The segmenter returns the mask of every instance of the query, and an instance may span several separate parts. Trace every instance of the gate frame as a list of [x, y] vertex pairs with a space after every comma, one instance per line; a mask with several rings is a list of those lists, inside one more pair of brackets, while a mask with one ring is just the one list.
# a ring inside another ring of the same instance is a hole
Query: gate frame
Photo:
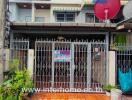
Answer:
[[[29, 40], [25, 40], [21, 39], [23, 40], [14, 40], [10, 41], [10, 54], [9, 59], [11, 60], [15, 59], [14, 58], [13, 54], [14, 56], [14, 50], [26, 50], [27, 51], [27, 55], [25, 56], [27, 56], [27, 60], [25, 66], [26, 64], [27, 69], [28, 67], [28, 56], [29, 44]], [[23, 43], [27, 43], [27, 48], [23, 48], [19, 47], [19, 44], [16, 49], [15, 47], [14, 49], [14, 43], [22, 43], [24, 45]], [[24, 67], [23, 65], [22, 67]], [[18, 54], [18, 56], [19, 56], [19, 55]]]
[[[52, 43], [52, 50], [55, 50], [55, 43], [70, 43], [71, 60], [70, 65], [70, 87], [68, 88], [74, 88], [74, 74], [72, 74], [74, 71], [74, 66], [75, 68], [74, 61], [74, 45], [76, 44], [80, 44], [80, 45], [82, 44], [87, 45], [87, 63], [88, 61], [87, 68], [87, 88], [89, 88], [89, 84], [91, 84], [91, 68], [92, 70], [91, 66], [92, 68], [91, 59], [92, 61], [91, 54], [91, 45], [94, 44], [104, 44], [105, 48], [105, 53], [106, 57], [105, 55], [106, 59], [105, 70], [107, 72], [104, 72], [106, 76], [104, 76], [105, 78], [105, 84], [108, 84], [109, 78], [109, 71], [108, 64], [109, 66], [108, 61], [109, 60], [108, 56], [109, 58], [108, 54], [109, 56], [108, 51], [108, 43], [101, 42], [97, 43], [99, 42], [69, 42], [53, 41], [35, 41], [35, 63], [34, 68], [35, 66], [35, 72], [36, 70], [36, 57], [37, 43]], [[52, 75], [51, 88], [54, 88], [54, 55], [52, 51]], [[35, 74], [37, 73], [32, 73]]]

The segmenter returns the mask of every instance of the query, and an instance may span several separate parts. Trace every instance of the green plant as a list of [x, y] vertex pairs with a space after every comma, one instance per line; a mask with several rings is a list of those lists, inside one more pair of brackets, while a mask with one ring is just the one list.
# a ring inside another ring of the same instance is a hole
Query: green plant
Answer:
[[110, 46], [111, 49], [116, 50], [124, 50], [123, 46], [125, 46], [127, 42], [127, 40], [126, 35], [122, 34], [116, 34], [113, 42]]
[[32, 88], [32, 80], [31, 82], [29, 71], [27, 69], [21, 70], [20, 71], [18, 67], [19, 65], [19, 61], [16, 59], [15, 59], [11, 62], [10, 63], [10, 68], [9, 72], [7, 76], [8, 76], [0, 87], [0, 100], [21, 100], [22, 95], [23, 97], [24, 91], [23, 93], [22, 88]]
[[126, 44], [127, 39], [126, 41], [126, 35], [121, 34], [117, 34], [115, 37], [115, 39], [114, 43], [119, 44]]
[[105, 85], [103, 86], [103, 90], [110, 92], [112, 88], [113, 89], [116, 89], [117, 87], [118, 86], [114, 86], [109, 84], [110, 85]]

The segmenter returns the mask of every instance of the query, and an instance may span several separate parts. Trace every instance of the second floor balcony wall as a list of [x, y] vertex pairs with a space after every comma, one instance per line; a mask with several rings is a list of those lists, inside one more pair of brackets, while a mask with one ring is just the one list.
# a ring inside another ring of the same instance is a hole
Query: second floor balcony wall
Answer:
[[15, 21], [17, 20], [18, 12], [18, 5], [17, 7], [16, 3], [10, 3], [9, 7], [10, 13], [10, 21], [14, 22]]
[[29, 4], [20, 4], [14, 3], [10, 3], [10, 20], [14, 22], [31, 22], [31, 5]]
[[17, 21], [22, 22], [31, 22], [31, 9], [24, 9], [20, 8], [19, 10], [18, 8], [18, 15], [19, 15], [17, 19]]
[[83, 0], [51, 0], [53, 4], [82, 4], [83, 2]]
[[36, 9], [35, 14], [35, 20], [33, 21], [37, 22], [46, 23], [50, 23], [50, 10], [46, 9]]
[[21, 2], [29, 3], [42, 3], [55, 4], [82, 4], [83, 2], [83, 0], [8, 0], [11, 2], [23, 3]]
[[[14, 22], [28, 22], [49, 23], [83, 23], [101, 23], [104, 21], [100, 21], [95, 17], [94, 13], [94, 9], [93, 5], [87, 4], [82, 7], [81, 3], [82, 3], [83, 0], [9, 0], [13, 2], [10, 3], [10, 20]], [[37, 1], [48, 1], [53, 2], [49, 4], [47, 3], [37, 3]], [[19, 2], [14, 2], [17, 1]]]

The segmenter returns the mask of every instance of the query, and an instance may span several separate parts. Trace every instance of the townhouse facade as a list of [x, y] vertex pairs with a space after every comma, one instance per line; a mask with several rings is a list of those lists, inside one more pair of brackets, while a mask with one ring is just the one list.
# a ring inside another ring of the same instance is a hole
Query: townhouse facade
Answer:
[[[30, 0], [9, 0], [10, 14], [11, 27], [10, 36], [10, 55], [11, 59], [20, 59], [20, 69], [27, 67], [31, 72], [33, 79], [34, 87], [41, 88], [58, 88], [79, 89], [92, 88], [94, 92], [96, 88], [100, 88], [104, 85], [109, 84], [116, 84], [115, 74], [116, 75], [115, 68], [116, 64], [115, 59], [115, 52], [110, 52], [111, 48], [110, 49], [110, 44], [114, 44], [118, 35], [121, 34], [127, 38], [126, 42], [131, 43], [131, 36], [130, 32], [128, 33], [128, 29], [121, 30], [117, 30], [116, 27], [117, 23], [125, 19], [122, 14], [123, 5], [128, 2], [125, 0], [121, 0], [122, 5], [119, 14], [107, 23], [103, 20], [98, 20], [94, 14], [94, 3], [90, 0]], [[71, 92], [75, 92], [74, 90]]]

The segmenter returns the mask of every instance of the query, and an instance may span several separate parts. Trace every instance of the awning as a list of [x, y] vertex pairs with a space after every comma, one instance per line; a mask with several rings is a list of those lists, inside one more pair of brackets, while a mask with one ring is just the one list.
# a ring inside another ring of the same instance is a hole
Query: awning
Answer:
[[95, 0], [84, 0], [84, 4], [94, 4]]
[[53, 10], [55, 12], [63, 12], [61, 11], [70, 12], [80, 12], [81, 11], [81, 7], [54, 7]]
[[132, 30], [132, 18], [128, 18], [130, 19], [127, 19], [118, 23], [117, 26], [117, 30], [128, 29]]

